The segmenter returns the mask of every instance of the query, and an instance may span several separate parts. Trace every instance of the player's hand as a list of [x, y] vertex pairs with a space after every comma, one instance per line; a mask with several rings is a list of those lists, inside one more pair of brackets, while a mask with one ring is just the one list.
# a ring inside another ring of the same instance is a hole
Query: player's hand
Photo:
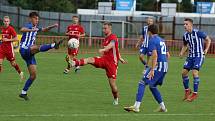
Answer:
[[209, 51], [205, 49], [204, 51], [204, 55], [206, 55], [208, 52]]
[[80, 38], [80, 34], [74, 34], [74, 36], [77, 36], [75, 37]]
[[183, 57], [183, 55], [180, 51], [179, 56], [179, 58], [182, 59]]
[[34, 27], [30, 30], [33, 32], [39, 31], [39, 28]]
[[122, 64], [127, 64], [128, 62], [122, 58], [119, 59]]
[[53, 24], [53, 27], [58, 27], [59, 25], [60, 24], [57, 23]]
[[137, 49], [140, 45], [139, 42], [137, 42], [135, 46]]
[[10, 40], [6, 38], [2, 38], [2, 42], [10, 41]]
[[149, 80], [153, 79], [154, 75], [154, 71], [155, 70], [151, 69], [148, 76]]
[[104, 49], [99, 49], [99, 53], [103, 55], [105, 51]]

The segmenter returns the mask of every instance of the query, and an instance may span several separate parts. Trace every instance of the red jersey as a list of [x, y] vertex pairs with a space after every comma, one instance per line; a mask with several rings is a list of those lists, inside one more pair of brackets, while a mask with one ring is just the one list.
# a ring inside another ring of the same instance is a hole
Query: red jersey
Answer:
[[111, 42], [114, 42], [115, 43], [114, 47], [105, 52], [104, 51], [103, 57], [104, 57], [108, 60], [115, 63], [117, 65], [118, 65], [119, 55], [118, 43], [118, 39], [116, 35], [114, 34], [110, 34], [112, 35], [107, 36], [103, 42], [102, 45], [103, 46], [105, 47], [106, 46]]
[[[2, 33], [1, 31], [2, 36], [2, 40], [4, 38], [11, 39], [17, 36], [16, 32], [13, 27], [9, 25], [7, 28], [3, 27], [1, 29]], [[12, 42], [10, 41], [8, 42], [2, 42], [2, 45], [9, 45], [10, 46]]]
[[84, 28], [80, 25], [78, 25], [72, 24], [68, 26], [67, 29], [67, 33], [69, 33], [73, 35], [69, 35], [69, 39], [74, 38], [78, 39], [78, 41], [80, 37], [78, 37], [82, 34], [84, 34]]

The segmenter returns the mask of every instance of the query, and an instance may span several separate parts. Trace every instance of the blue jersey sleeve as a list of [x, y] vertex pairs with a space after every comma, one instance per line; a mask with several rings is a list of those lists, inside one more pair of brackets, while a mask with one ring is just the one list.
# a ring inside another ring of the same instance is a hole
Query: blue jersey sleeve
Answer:
[[198, 36], [199, 37], [205, 39], [206, 39], [207, 35], [205, 32], [200, 31], [199, 30], [197, 34]]
[[24, 24], [24, 26], [25, 28], [32, 29], [32, 25], [29, 23], [28, 23]]
[[148, 48], [148, 54], [146, 55], [151, 56], [152, 55], [152, 51], [155, 50], [156, 50], [156, 45], [154, 40], [152, 38], [150, 41], [149, 39]]

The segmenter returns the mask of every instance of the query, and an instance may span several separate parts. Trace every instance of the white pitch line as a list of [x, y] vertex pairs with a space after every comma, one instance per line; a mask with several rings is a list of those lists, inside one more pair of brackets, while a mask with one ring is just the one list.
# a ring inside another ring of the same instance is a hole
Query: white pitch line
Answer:
[[157, 114], [159, 113], [150, 114], [132, 113], [128, 113], [126, 114], [0, 114], [0, 117], [115, 117], [128, 116], [126, 117], [133, 116], [215, 116], [215, 114], [213, 113], [204, 114], [200, 113], [194, 114], [173, 114], [163, 113]]

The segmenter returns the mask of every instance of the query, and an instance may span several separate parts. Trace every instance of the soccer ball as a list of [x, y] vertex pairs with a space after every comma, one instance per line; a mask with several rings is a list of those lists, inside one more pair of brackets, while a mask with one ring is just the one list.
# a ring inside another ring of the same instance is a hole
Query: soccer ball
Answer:
[[68, 47], [71, 48], [78, 48], [79, 46], [79, 40], [75, 38], [71, 38], [68, 42]]

